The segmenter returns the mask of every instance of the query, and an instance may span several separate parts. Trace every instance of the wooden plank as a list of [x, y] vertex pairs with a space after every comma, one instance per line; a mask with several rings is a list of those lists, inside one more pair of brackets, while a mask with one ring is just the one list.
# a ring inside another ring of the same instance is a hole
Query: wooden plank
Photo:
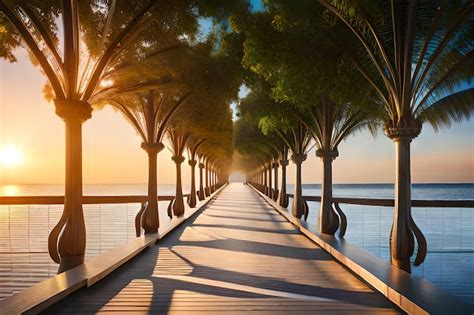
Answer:
[[47, 310], [52, 313], [80, 313], [85, 314], [105, 312], [183, 313], [236, 312], [276, 312], [287, 313], [314, 312], [362, 314], [377, 313], [393, 314], [400, 312], [383, 297], [343, 267], [260, 200], [250, 188], [237, 184], [231, 184], [201, 212], [192, 219], [184, 222], [157, 245], [151, 248], [115, 272], [113, 277], [109, 277], [92, 287], [75, 293]]
[[22, 291], [0, 302], [0, 309], [2, 314], [15, 314], [27, 312], [38, 313], [81, 287], [85, 285], [89, 286], [101, 279], [143, 250], [154, 243], [159, 237], [155, 234], [140, 237], [129, 243], [112, 250], [106, 254], [89, 259], [84, 264], [48, 279]]
[[320, 233], [313, 227], [294, 218], [287, 209], [281, 207], [271, 199], [266, 196], [254, 188], [254, 191], [257, 193], [269, 204], [289, 221], [294, 223], [302, 233], [324, 249], [340, 262], [370, 284], [395, 304], [409, 313], [414, 314], [474, 314], [474, 306], [469, 305], [458, 298], [450, 294], [426, 280], [415, 276], [391, 265], [389, 261], [386, 261], [374, 256], [366, 251], [335, 236]]
[[160, 237], [156, 234], [146, 234], [124, 245], [110, 251], [107, 254], [94, 257], [88, 260], [86, 263], [89, 268], [87, 275], [87, 286], [89, 287], [102, 279], [128, 261], [146, 248], [152, 246]]

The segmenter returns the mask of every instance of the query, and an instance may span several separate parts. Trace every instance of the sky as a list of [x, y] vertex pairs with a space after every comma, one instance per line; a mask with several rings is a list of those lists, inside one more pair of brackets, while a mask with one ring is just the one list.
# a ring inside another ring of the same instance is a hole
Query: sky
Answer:
[[[54, 112], [53, 104], [45, 101], [42, 92], [45, 79], [38, 68], [32, 67], [25, 50], [17, 50], [18, 61], [15, 65], [0, 60], [0, 149], [8, 145], [16, 146], [23, 154], [23, 162], [11, 168], [0, 165], [0, 184], [59, 183], [64, 183], [64, 124]], [[93, 113], [93, 117], [84, 124], [83, 137], [84, 183], [145, 183], [147, 179], [147, 165], [146, 154], [140, 147], [140, 139], [134, 130], [120, 114], [109, 107]], [[414, 182], [474, 182], [474, 125], [472, 121], [462, 123], [436, 133], [426, 124], [420, 136], [413, 141], [412, 150], [412, 177]], [[340, 147], [340, 157], [334, 161], [334, 180], [338, 183], [393, 183], [395, 171], [395, 152], [393, 143], [380, 132], [375, 139], [367, 132], [359, 132], [342, 143]], [[173, 183], [175, 174], [169, 151], [164, 149], [159, 155], [159, 182], [163, 184]], [[318, 183], [321, 179], [321, 164], [311, 151], [309, 158], [303, 165], [303, 182], [308, 183]], [[189, 168], [185, 162], [183, 172], [185, 181], [189, 181]], [[289, 183], [294, 177], [294, 168], [290, 164], [289, 173]]]
[[[0, 164], [0, 184], [64, 183], [65, 152], [64, 141], [64, 123], [54, 112], [54, 106], [43, 98], [42, 89], [46, 80], [38, 68], [31, 65], [26, 50], [20, 49], [15, 52], [19, 62], [12, 64], [0, 59], [0, 152], [4, 147], [13, 146], [22, 152], [22, 162], [15, 166], [7, 166]], [[99, 111], [94, 111], [92, 118], [83, 125], [83, 169], [84, 183], [89, 184], [126, 183], [145, 183], [147, 179], [147, 161], [145, 152], [140, 148], [141, 140], [132, 127], [118, 112], [108, 107]], [[453, 182], [474, 182], [474, 122], [470, 120], [435, 133], [429, 125], [424, 126], [421, 135], [412, 142], [412, 181], [420, 183]], [[339, 148], [340, 155], [334, 162], [334, 183], [390, 183], [394, 181], [395, 173], [395, 145], [381, 132], [374, 138], [367, 132], [359, 132], [342, 143]], [[175, 169], [168, 150], [163, 150], [158, 156], [158, 181], [162, 184], [175, 183]], [[322, 176], [321, 163], [312, 150], [303, 166], [303, 183], [319, 183]], [[187, 163], [183, 163], [183, 180], [188, 183], [190, 171]], [[291, 184], [294, 177], [294, 168], [290, 162], [288, 179]], [[254, 7], [261, 10], [261, 3], [254, 0]], [[244, 87], [241, 91], [241, 97], [247, 93]]]

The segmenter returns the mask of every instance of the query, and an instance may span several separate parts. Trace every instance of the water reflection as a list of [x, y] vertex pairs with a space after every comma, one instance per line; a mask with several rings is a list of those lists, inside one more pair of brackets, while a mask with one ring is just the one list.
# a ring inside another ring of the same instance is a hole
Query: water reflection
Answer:
[[2, 185], [2, 192], [0, 195], [3, 196], [17, 196], [21, 195], [20, 192], [20, 187], [17, 185], [7, 184], [9, 185]]

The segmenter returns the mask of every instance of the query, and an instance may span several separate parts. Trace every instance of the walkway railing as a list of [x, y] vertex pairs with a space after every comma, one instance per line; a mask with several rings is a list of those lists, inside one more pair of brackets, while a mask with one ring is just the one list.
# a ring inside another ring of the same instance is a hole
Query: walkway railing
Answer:
[[[48, 238], [51, 231], [60, 219], [63, 210], [64, 196], [0, 196], [0, 282], [6, 283], [0, 287], [0, 300], [36, 283], [54, 276], [58, 269], [58, 264], [52, 261], [48, 253]], [[113, 249], [126, 244], [136, 239], [136, 216], [149, 198], [145, 195], [125, 195], [121, 196], [83, 196], [83, 209], [86, 227], [86, 260], [93, 258]], [[162, 195], [158, 197], [159, 203], [160, 230], [165, 230], [172, 224], [171, 211], [171, 206], [175, 197], [171, 195]], [[183, 195], [186, 199], [189, 194]]]
[[[64, 196], [0, 196], [0, 236], [0, 253], [11, 252], [36, 253], [47, 252], [47, 242], [49, 233], [61, 216], [64, 200]], [[147, 196], [141, 195], [125, 195], [123, 196], [84, 196], [83, 201], [87, 232], [87, 256], [91, 257], [129, 241], [136, 236], [136, 216], [143, 204], [147, 202]], [[160, 204], [160, 220], [165, 226], [170, 217], [170, 207], [175, 197], [171, 195], [164, 195], [157, 197]], [[161, 210], [167, 209], [166, 213]]]
[[[350, 198], [333, 197], [333, 207], [337, 205], [343, 209], [347, 231], [345, 236], [341, 238], [337, 230], [335, 236], [321, 233], [318, 226], [319, 204], [321, 200], [319, 196], [303, 196], [308, 210], [306, 221], [296, 219], [291, 212], [291, 199], [287, 203], [289, 207], [280, 206], [280, 200], [276, 201], [268, 196], [257, 185], [253, 187], [280, 213], [303, 233], [327, 251], [337, 260], [376, 288], [398, 306], [402, 295], [403, 304], [430, 309], [432, 305], [464, 305], [465, 309], [472, 310], [471, 305], [474, 301], [474, 277], [472, 277], [472, 260], [474, 253], [474, 200], [412, 200], [412, 216], [425, 235], [428, 243], [428, 253], [424, 263], [413, 268], [411, 274], [401, 270], [390, 264], [389, 240], [393, 216], [394, 201], [390, 199]], [[452, 295], [448, 303], [444, 289]], [[287, 194], [288, 198], [293, 198], [293, 194]], [[408, 310], [415, 313], [413, 308]], [[417, 290], [412, 289], [419, 286]]]
[[[412, 200], [412, 217], [426, 238], [427, 246], [427, 255], [425, 261], [419, 266], [412, 266], [411, 274], [422, 277], [471, 303], [474, 301], [474, 278], [472, 278], [472, 260], [474, 253], [474, 200]], [[364, 249], [373, 255], [389, 262], [390, 258], [389, 240], [393, 216], [394, 199], [351, 198], [333, 197], [333, 207], [340, 219], [340, 226], [336, 234], [352, 244]], [[306, 217], [306, 225], [312, 227], [317, 230], [320, 196], [302, 196], [309, 210]], [[292, 198], [292, 193], [287, 196]]]
[[[359, 198], [337, 197], [333, 197], [333, 206], [340, 218], [340, 224], [339, 235], [344, 237], [347, 226], [347, 218], [339, 204], [370, 206], [389, 207], [394, 207], [394, 199]], [[412, 207], [415, 208], [474, 208], [474, 200], [412, 200]], [[304, 203], [311, 202], [321, 202], [321, 196], [303, 196]], [[287, 194], [288, 198], [293, 198], [293, 194]], [[305, 220], [309, 216], [309, 212], [305, 216]], [[310, 209], [309, 206], [306, 208]]]
[[[38, 312], [83, 286], [89, 286], [97, 282], [145, 249], [161, 239], [205, 206], [224, 185], [220, 184], [212, 188], [213, 194], [201, 201], [193, 208], [187, 207], [183, 217], [171, 217], [171, 206], [175, 197], [167, 195], [158, 197], [159, 204], [160, 227], [157, 234], [144, 235], [136, 237], [135, 223], [137, 215], [148, 200], [148, 196], [83, 196], [83, 206], [87, 238], [85, 263], [56, 276], [58, 265], [51, 260], [48, 254], [48, 235], [61, 216], [63, 208], [64, 196], [34, 196], [0, 197], [0, 282], [9, 284], [0, 287], [0, 309], [8, 307], [9, 313]], [[189, 194], [183, 196], [188, 199]]]

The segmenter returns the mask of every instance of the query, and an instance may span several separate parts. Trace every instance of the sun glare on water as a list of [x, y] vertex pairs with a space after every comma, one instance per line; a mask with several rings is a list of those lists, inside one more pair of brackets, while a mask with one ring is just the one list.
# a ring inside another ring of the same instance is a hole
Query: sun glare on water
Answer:
[[12, 145], [8, 145], [1, 148], [0, 149], [0, 165], [6, 167], [13, 167], [20, 164], [22, 162], [23, 158], [22, 152], [16, 147]]

